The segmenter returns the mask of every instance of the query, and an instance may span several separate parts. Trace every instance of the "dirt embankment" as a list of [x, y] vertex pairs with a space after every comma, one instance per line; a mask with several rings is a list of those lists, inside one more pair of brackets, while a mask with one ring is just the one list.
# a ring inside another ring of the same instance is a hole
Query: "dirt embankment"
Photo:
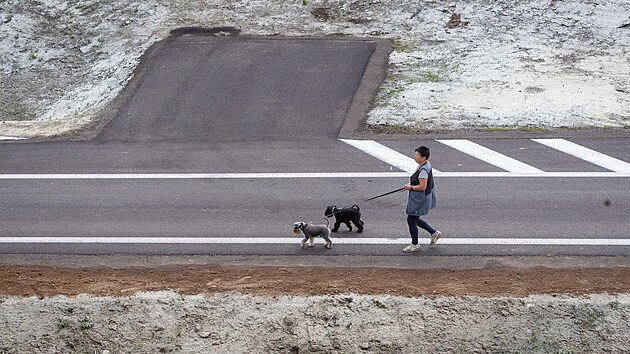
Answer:
[[464, 270], [353, 269], [312, 267], [226, 267], [187, 265], [146, 268], [53, 268], [41, 266], [6, 266], [0, 266], [0, 324], [0, 351], [8, 353], [90, 352], [107, 353], [203, 352], [276, 353], [320, 352], [381, 353], [485, 352], [490, 353], [621, 353], [630, 348], [630, 268], [511, 268]]

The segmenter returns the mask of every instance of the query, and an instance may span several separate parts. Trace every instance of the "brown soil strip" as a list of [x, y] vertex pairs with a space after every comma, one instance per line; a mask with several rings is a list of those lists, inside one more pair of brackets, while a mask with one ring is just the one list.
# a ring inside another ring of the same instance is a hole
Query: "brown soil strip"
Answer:
[[91, 294], [101, 296], [124, 296], [140, 291], [172, 290], [182, 294], [207, 294], [227, 292], [274, 296], [285, 295], [320, 295], [350, 293], [375, 295], [386, 294], [405, 296], [460, 296], [469, 295], [486, 296], [526, 296], [532, 294], [566, 294], [583, 295], [597, 293], [630, 293], [630, 267], [604, 268], [574, 268], [556, 269], [539, 267], [533, 268], [482, 269], [470, 270], [432, 270], [319, 268], [311, 267], [244, 267], [165, 266], [154, 268], [139, 267], [119, 269], [101, 268], [72, 269], [37, 266], [0, 266], [0, 295], [11, 296], [40, 296]]

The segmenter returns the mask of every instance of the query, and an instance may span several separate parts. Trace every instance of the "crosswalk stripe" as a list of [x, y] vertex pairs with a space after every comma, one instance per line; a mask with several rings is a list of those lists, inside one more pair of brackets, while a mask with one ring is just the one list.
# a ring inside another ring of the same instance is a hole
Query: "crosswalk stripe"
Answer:
[[486, 162], [512, 173], [543, 173], [543, 171], [534, 167], [492, 150], [468, 140], [452, 139], [454, 140], [436, 140], [439, 142]]
[[[301, 237], [285, 238], [262, 237], [258, 238], [246, 237], [242, 238], [232, 237], [0, 237], [0, 244], [29, 244], [33, 243], [56, 244], [251, 244], [255, 245], [266, 244], [298, 244]], [[440, 238], [439, 245], [544, 245], [567, 246], [630, 246], [630, 239], [562, 239], [530, 238]], [[409, 244], [409, 238], [333, 238], [333, 244], [370, 245], [400, 245]]]
[[630, 163], [625, 162], [585, 147], [563, 139], [530, 139], [541, 144], [568, 154], [615, 172], [626, 173], [630, 173]]
[[[24, 180], [33, 179], [54, 180], [77, 179], [279, 179], [302, 178], [395, 178], [406, 177], [417, 168], [416, 160], [372, 140], [362, 140], [338, 139], [364, 152], [405, 172], [344, 172], [302, 173], [129, 173], [107, 174], [94, 173], [44, 174], [0, 174], [0, 180]], [[444, 172], [434, 169], [435, 175], [442, 177], [558, 177], [630, 177], [630, 164], [562, 139], [530, 139], [536, 142], [588, 161], [608, 169], [613, 172], [546, 172], [467, 140], [454, 140], [435, 140], [441, 143], [508, 171], [506, 172]]]
[[412, 173], [417, 169], [418, 165], [413, 158], [398, 152], [372, 140], [362, 140], [340, 139], [339, 140], [364, 152], [405, 172]]

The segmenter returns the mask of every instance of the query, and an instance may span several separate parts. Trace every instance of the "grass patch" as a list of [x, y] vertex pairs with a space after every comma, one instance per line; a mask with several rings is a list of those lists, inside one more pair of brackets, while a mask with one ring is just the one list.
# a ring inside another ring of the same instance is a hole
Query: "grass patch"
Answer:
[[544, 338], [540, 332], [532, 332], [528, 340], [524, 349], [524, 352], [541, 352], [545, 353], [566, 354], [572, 354], [577, 353], [572, 349], [564, 348], [563, 344], [558, 341]]
[[429, 82], [440, 82], [440, 75], [436, 73], [429, 71], [423, 71], [419, 76], [413, 77], [406, 76], [400, 75], [392, 77], [392, 79], [402, 81], [406, 84], [424, 83]]
[[98, 7], [98, 3], [97, 2], [94, 2], [90, 3], [78, 3], [75, 7], [77, 10], [83, 13], [90, 12], [94, 10]]
[[404, 91], [404, 87], [400, 86], [398, 86], [394, 88], [387, 92], [384, 98], [387, 99], [389, 99]]
[[69, 325], [69, 323], [67, 319], [58, 319], [57, 326], [58, 331], [62, 330], [63, 329], [68, 327]]
[[572, 305], [570, 312], [571, 316], [576, 320], [576, 322], [587, 328], [594, 328], [596, 324], [604, 314], [601, 310], [593, 308], [589, 306], [578, 306]]
[[377, 125], [367, 125], [366, 129], [368, 132], [381, 134], [409, 134], [426, 133], [431, 131], [415, 125], [413, 125], [384, 124], [383, 124]]
[[80, 327], [83, 332], [86, 333], [93, 327], [93, 321], [90, 317], [86, 315], [81, 321], [80, 323]]
[[547, 129], [539, 127], [525, 126], [520, 126], [516, 127], [488, 127], [484, 129], [488, 132], [510, 132], [514, 131], [531, 132], [539, 132], [546, 131]]
[[440, 80], [440, 76], [436, 73], [434, 73], [430, 71], [426, 71], [422, 73], [422, 77], [424, 82], [439, 82]]
[[415, 41], [405, 41], [395, 40], [392, 46], [395, 51], [402, 52], [412, 52], [415, 48], [417, 44]]

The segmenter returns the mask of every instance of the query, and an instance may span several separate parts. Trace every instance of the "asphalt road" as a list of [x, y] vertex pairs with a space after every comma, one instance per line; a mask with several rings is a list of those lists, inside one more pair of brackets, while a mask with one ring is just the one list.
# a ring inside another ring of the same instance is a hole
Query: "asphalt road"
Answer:
[[[0, 195], [0, 238], [49, 237], [79, 237], [82, 242], [52, 243], [1, 242], [0, 253], [279, 255], [400, 255], [406, 233], [404, 192], [364, 203], [364, 199], [399, 187], [406, 181], [405, 175], [383, 176], [398, 169], [336, 139], [342, 130], [358, 125], [353, 113], [359, 97], [379, 83], [365, 79], [370, 70], [384, 69], [376, 57], [378, 42], [311, 39], [271, 40], [182, 36], [156, 46], [142, 64], [139, 73], [114, 106], [111, 122], [90, 141], [0, 142]], [[439, 206], [428, 219], [446, 235], [442, 243], [415, 256], [628, 255], [629, 246], [599, 244], [587, 245], [485, 244], [478, 239], [532, 239], [551, 240], [574, 239], [628, 240], [630, 200], [628, 177], [521, 177], [447, 176], [436, 179]], [[470, 140], [548, 172], [603, 172], [607, 169], [525, 139], [486, 139], [471, 135]], [[299, 238], [290, 234], [294, 221], [322, 222], [325, 206], [332, 204], [340, 206], [361, 205], [366, 231], [362, 234], [344, 231], [334, 235], [334, 249], [299, 249]], [[409, 155], [421, 143], [432, 147], [432, 163], [441, 172], [494, 172], [502, 169], [423, 136], [374, 139], [400, 153]], [[629, 138], [586, 138], [571, 141], [626, 162], [630, 161]], [[131, 242], [135, 238], [165, 239], [180, 238], [248, 239], [253, 238], [295, 238], [295, 243], [239, 243]], [[123, 237], [126, 243], [102, 243], [105, 237]], [[367, 242], [372, 239], [392, 240], [375, 244]], [[460, 243], [456, 240], [478, 240], [473, 244]]]

